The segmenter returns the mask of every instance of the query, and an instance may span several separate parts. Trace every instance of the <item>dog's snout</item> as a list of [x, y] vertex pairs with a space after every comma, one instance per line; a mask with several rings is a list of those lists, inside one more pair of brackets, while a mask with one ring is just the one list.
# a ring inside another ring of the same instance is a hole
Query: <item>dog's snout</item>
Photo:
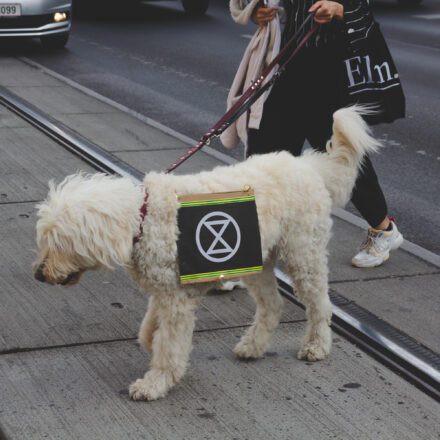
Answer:
[[36, 271], [34, 275], [34, 278], [39, 281], [41, 282], [45, 282], [46, 280], [46, 278], [42, 271], [43, 265], [41, 265]]

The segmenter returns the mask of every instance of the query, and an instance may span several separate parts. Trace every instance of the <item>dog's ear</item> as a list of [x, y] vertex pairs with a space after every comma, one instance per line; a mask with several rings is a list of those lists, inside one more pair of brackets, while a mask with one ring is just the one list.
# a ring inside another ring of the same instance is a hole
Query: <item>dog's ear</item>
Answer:
[[111, 268], [111, 264], [125, 265], [129, 262], [132, 250], [132, 242], [135, 231], [139, 226], [139, 206], [141, 205], [142, 194], [129, 178], [118, 178], [99, 173], [92, 175], [78, 173], [67, 177], [60, 184], [55, 185], [53, 181], [49, 182], [49, 193], [47, 199], [38, 206], [37, 239], [51, 247], [55, 247], [62, 252], [70, 253], [71, 257], [82, 261], [81, 268], [102, 267]]

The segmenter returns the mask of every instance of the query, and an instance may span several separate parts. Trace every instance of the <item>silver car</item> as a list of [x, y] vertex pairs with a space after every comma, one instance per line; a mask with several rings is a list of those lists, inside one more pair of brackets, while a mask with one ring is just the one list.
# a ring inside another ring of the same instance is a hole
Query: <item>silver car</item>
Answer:
[[59, 48], [64, 47], [68, 39], [71, 23], [72, 1], [66, 0], [0, 0], [0, 37], [40, 37], [42, 44], [50, 48]]

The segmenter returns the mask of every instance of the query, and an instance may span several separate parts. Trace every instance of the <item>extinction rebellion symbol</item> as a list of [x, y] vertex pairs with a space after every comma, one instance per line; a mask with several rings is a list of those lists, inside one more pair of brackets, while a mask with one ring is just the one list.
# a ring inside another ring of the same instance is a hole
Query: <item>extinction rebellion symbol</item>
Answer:
[[252, 189], [249, 190], [223, 193], [193, 194], [178, 196], [180, 206], [177, 213], [178, 237], [177, 243], [180, 277], [181, 284], [206, 282], [249, 275], [262, 271], [262, 263], [261, 246], [257, 213], [255, 199]]
[[[241, 234], [239, 226], [233, 217], [226, 213], [219, 211], [215, 211], [204, 216], [200, 221], [197, 227], [196, 234], [196, 241], [198, 249], [203, 256], [208, 260], [212, 262], [224, 262], [230, 260], [236, 253], [240, 246], [241, 240]], [[205, 227], [210, 231], [213, 239], [208, 248], [206, 250], [201, 243], [201, 230]], [[235, 227], [236, 237], [235, 243], [228, 243], [224, 237], [224, 234], [228, 227]]]

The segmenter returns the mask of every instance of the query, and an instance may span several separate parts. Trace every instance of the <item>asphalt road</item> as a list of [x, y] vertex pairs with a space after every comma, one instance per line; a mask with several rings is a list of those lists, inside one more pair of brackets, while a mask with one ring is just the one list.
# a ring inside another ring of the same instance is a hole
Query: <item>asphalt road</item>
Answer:
[[[73, 80], [197, 140], [224, 113], [226, 97], [237, 66], [251, 34], [255, 31], [255, 25], [239, 26], [230, 19], [227, 0], [212, 0], [207, 15], [202, 17], [191, 17], [185, 14], [179, 2], [169, 1], [151, 3], [143, 2], [139, 7], [133, 2], [116, 2], [109, 8], [109, 2], [96, 3], [90, 12], [91, 1], [77, 0], [77, 11], [70, 39], [65, 50], [52, 53], [44, 52], [36, 41], [1, 44], [2, 52], [11, 55], [25, 56]], [[386, 148], [373, 159], [389, 205], [389, 210], [407, 239], [440, 255], [440, 118], [440, 3], [436, 0], [425, 0], [419, 7], [403, 8], [394, 0], [373, 1], [375, 14], [387, 39], [403, 82], [407, 100], [407, 118], [391, 124], [378, 126], [374, 130], [378, 137], [385, 141]], [[230, 153], [239, 158], [243, 154], [241, 150]], [[215, 148], [225, 151], [218, 143]], [[353, 207], [348, 206], [349, 211], [356, 212]]]

